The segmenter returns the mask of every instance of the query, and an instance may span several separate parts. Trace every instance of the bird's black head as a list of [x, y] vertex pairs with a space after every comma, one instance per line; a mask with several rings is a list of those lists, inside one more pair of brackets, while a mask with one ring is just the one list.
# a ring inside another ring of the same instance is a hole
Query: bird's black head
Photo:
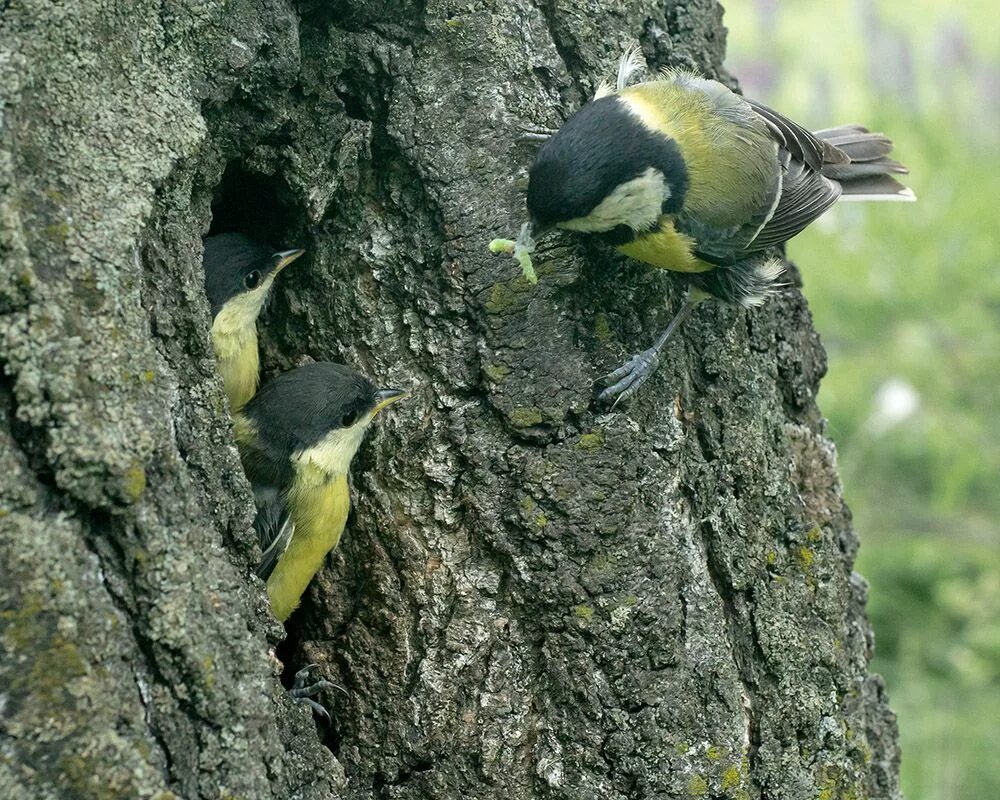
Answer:
[[226, 233], [208, 237], [204, 241], [203, 265], [205, 274], [205, 286], [213, 318], [219, 313], [228, 301], [240, 294], [258, 292], [264, 296], [274, 274], [302, 254], [304, 250], [275, 251], [267, 245], [237, 233]]
[[681, 207], [687, 186], [687, 171], [676, 143], [670, 138], [645, 126], [619, 96], [608, 96], [588, 103], [575, 114], [542, 146], [530, 171], [527, 198], [528, 210], [536, 230], [557, 226], [589, 232], [606, 232], [623, 225], [637, 231], [648, 227], [662, 213], [672, 213]]
[[372, 420], [382, 409], [406, 395], [401, 389], [377, 389], [369, 379], [345, 365], [326, 362], [317, 362], [304, 365], [280, 375], [266, 384], [244, 408], [242, 414], [253, 423], [259, 439], [278, 460], [300, 457], [304, 453], [321, 467], [333, 473], [346, 471]]

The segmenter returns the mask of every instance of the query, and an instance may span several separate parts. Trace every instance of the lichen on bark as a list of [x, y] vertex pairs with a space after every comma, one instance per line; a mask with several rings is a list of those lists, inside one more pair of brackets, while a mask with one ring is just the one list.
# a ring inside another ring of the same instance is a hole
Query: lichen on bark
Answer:
[[[0, 159], [1, 522], [0, 661], [3, 689], [0, 791], [5, 797], [239, 797], [898, 798], [896, 730], [879, 679], [866, 670], [871, 647], [862, 580], [851, 572], [857, 544], [814, 396], [826, 361], [797, 288], [752, 312], [703, 303], [632, 407], [607, 414], [594, 407], [592, 380], [647, 343], [681, 299], [670, 277], [568, 237], [548, 240], [535, 258], [541, 282], [529, 287], [510, 260], [490, 257], [485, 243], [518, 228], [530, 148], [517, 142], [519, 123], [556, 126], [589, 96], [628, 42], [638, 39], [651, 66], [693, 67], [726, 81], [721, 8], [714, 2], [417, 3], [242, 0], [226, 3], [35, 3], [8, 3], [0, 30], [0, 84], [5, 101]], [[213, 226], [233, 226], [309, 253], [282, 277], [261, 332], [268, 375], [309, 358], [343, 360], [414, 395], [394, 408], [356, 460], [349, 532], [292, 620], [280, 656], [296, 667], [313, 660], [345, 690], [327, 697], [335, 724], [323, 730], [284, 696], [271, 650], [282, 634], [251, 571], [251, 508], [208, 343], [199, 240]]]

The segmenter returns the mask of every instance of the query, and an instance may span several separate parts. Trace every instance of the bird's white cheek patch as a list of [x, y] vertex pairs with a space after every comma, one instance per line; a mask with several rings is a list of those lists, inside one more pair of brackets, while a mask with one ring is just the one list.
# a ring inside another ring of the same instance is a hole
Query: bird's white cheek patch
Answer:
[[585, 217], [570, 220], [557, 224], [561, 228], [589, 233], [609, 231], [624, 224], [636, 231], [650, 229], [660, 217], [663, 202], [669, 198], [670, 191], [661, 172], [651, 166], [641, 175], [616, 187], [606, 198]]
[[213, 337], [218, 341], [232, 340], [234, 346], [242, 344], [244, 340], [254, 335], [256, 322], [274, 280], [273, 273], [265, 279], [263, 283], [254, 290], [243, 292], [229, 299], [216, 316], [212, 324]]
[[293, 459], [301, 464], [311, 464], [327, 475], [334, 475], [347, 473], [353, 458], [362, 442], [371, 419], [371, 415], [367, 415], [348, 428], [339, 428], [330, 432], [317, 444], [294, 454]]

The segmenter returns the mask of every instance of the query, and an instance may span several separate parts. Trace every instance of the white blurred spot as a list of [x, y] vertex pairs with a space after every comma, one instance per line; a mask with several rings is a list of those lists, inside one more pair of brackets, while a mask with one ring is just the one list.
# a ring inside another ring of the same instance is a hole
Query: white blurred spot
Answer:
[[864, 425], [865, 429], [876, 435], [882, 435], [914, 415], [920, 407], [920, 397], [914, 386], [899, 378], [891, 378], [883, 383], [877, 391], [873, 400], [874, 409]]

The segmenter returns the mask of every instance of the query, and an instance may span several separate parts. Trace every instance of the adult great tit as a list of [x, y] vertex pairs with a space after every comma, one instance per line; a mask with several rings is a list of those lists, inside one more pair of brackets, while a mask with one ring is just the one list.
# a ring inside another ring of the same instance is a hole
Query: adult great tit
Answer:
[[653, 346], [601, 380], [611, 384], [598, 397], [603, 403], [629, 398], [656, 369], [659, 351], [697, 302], [709, 295], [748, 307], [762, 303], [783, 270], [771, 250], [796, 235], [838, 200], [914, 200], [914, 194], [890, 176], [908, 171], [890, 158], [891, 140], [852, 124], [813, 133], [762, 104], [740, 97], [718, 82], [682, 72], [667, 72], [658, 79], [629, 86], [631, 76], [642, 66], [638, 48], [627, 51], [619, 67], [617, 87], [603, 84], [594, 98], [545, 141], [530, 170], [527, 205], [530, 217], [513, 251], [520, 261], [533, 247], [533, 236], [553, 227], [597, 235], [631, 257], [654, 266], [684, 274], [690, 289], [683, 307]]
[[301, 256], [305, 250], [297, 249], [276, 252], [268, 246], [237, 233], [225, 233], [204, 239], [203, 265], [205, 274], [205, 287], [212, 313], [211, 339], [232, 413], [239, 411], [256, 392], [259, 380], [259, 358], [256, 322], [276, 277], [283, 268]]
[[244, 469], [251, 482], [258, 510], [254, 524], [264, 556], [256, 572], [265, 581], [273, 612], [279, 621], [285, 621], [298, 605], [306, 587], [339, 542], [351, 507], [347, 471], [375, 415], [407, 394], [400, 389], [376, 389], [368, 379], [344, 365], [322, 362], [305, 365], [280, 375], [265, 385], [234, 417], [235, 433]]

